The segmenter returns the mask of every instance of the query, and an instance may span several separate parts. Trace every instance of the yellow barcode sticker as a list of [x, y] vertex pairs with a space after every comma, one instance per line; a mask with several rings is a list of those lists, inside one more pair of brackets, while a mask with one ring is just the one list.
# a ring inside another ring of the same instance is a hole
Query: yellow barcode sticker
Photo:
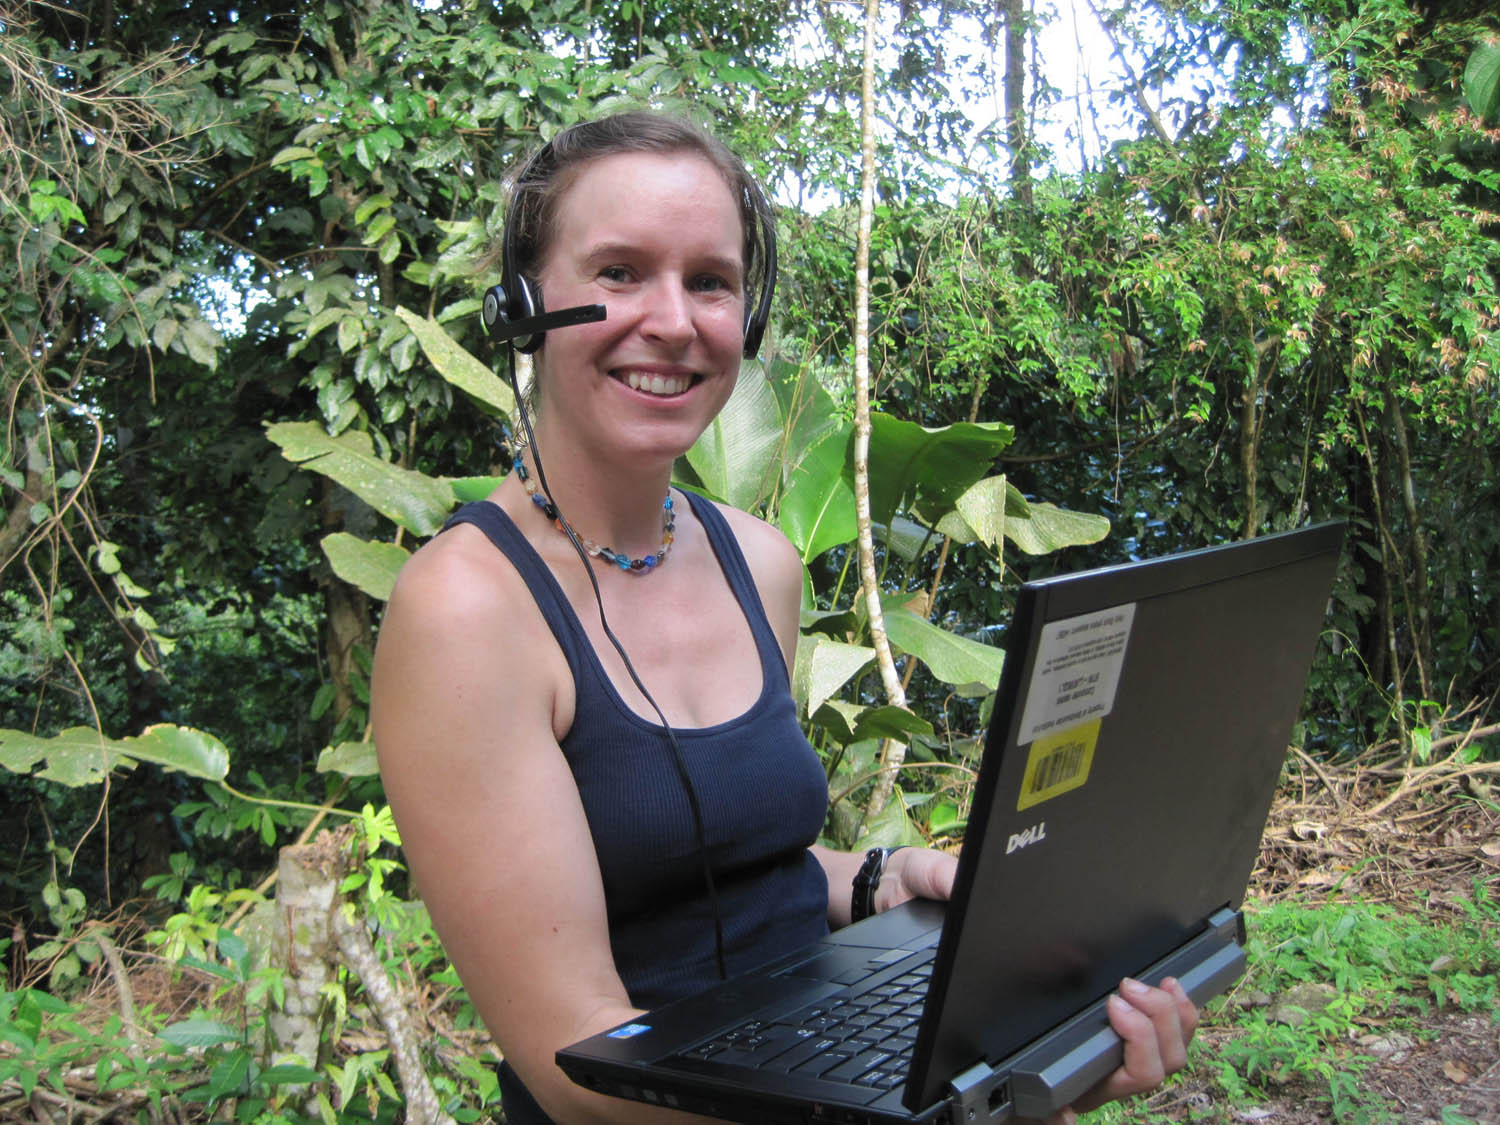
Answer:
[[1102, 720], [1096, 719], [1033, 741], [1031, 745], [1017, 806], [1019, 812], [1084, 785], [1087, 781]]

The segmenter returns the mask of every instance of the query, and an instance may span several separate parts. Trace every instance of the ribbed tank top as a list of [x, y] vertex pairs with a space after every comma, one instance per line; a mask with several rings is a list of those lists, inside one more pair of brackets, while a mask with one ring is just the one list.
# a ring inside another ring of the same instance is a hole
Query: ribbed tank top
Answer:
[[[663, 727], [636, 714], [618, 695], [572, 607], [546, 565], [502, 509], [486, 501], [464, 505], [444, 524], [470, 523], [486, 534], [524, 579], [573, 672], [575, 691], [574, 723], [560, 744], [578, 786], [600, 864], [614, 961], [632, 1003], [646, 1009], [695, 992], [717, 980], [713, 921], [688, 800]], [[828, 802], [825, 770], [800, 729], [783, 656], [759, 598], [748, 565], [726, 520], [711, 502], [688, 493], [689, 506], [703, 528], [755, 639], [762, 681], [761, 694], [745, 713], [719, 725], [674, 731], [699, 798], [724, 930], [726, 959], [732, 975], [826, 934], [828, 891], [822, 867], [808, 850], [823, 826]]]

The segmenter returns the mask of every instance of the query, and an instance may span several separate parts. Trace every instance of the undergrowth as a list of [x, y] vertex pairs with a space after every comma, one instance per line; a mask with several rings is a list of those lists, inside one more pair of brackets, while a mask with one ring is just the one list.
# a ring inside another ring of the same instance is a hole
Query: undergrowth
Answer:
[[[1246, 904], [1249, 969], [1230, 994], [1209, 1004], [1202, 1026], [1219, 1030], [1211, 1049], [1195, 1042], [1188, 1067], [1173, 1083], [1179, 1087], [1198, 1085], [1197, 1096], [1174, 1099], [1168, 1093], [1158, 1100], [1176, 1103], [1171, 1111], [1143, 1112], [1140, 1105], [1110, 1105], [1089, 1116], [1090, 1125], [1124, 1121], [1224, 1120], [1229, 1106], [1243, 1115], [1272, 1097], [1321, 1103], [1334, 1120], [1362, 1125], [1405, 1120], [1398, 1107], [1387, 1103], [1362, 1080], [1375, 1059], [1359, 1045], [1373, 1033], [1429, 1037], [1425, 1022], [1438, 1009], [1485, 1013], [1500, 1026], [1500, 909], [1486, 880], [1475, 880], [1472, 898], [1450, 897], [1465, 916], [1454, 924], [1434, 924], [1424, 900], [1403, 911], [1386, 904], [1292, 900]], [[1473, 1120], [1449, 1108], [1442, 1116], [1443, 1125], [1469, 1125]]]

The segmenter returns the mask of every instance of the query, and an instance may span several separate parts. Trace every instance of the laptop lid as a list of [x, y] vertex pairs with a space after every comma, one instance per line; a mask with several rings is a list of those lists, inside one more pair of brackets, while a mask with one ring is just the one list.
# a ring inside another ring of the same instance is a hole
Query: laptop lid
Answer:
[[1344, 529], [1333, 523], [1197, 551], [1026, 583], [1020, 593], [957, 876], [903, 1100], [911, 1110], [932, 1105], [955, 1076], [981, 1059], [994, 1063], [1012, 1055], [1200, 931], [1216, 910], [1239, 907], [1251, 872], [1322, 625]]

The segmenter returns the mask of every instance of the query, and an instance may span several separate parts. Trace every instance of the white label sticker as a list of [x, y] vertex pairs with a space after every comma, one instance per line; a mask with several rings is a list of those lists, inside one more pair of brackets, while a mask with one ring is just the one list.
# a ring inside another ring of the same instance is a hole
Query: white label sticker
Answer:
[[1101, 611], [1046, 624], [1027, 692], [1017, 744], [1026, 744], [1041, 736], [1105, 716], [1111, 711], [1133, 621], [1135, 602]]

